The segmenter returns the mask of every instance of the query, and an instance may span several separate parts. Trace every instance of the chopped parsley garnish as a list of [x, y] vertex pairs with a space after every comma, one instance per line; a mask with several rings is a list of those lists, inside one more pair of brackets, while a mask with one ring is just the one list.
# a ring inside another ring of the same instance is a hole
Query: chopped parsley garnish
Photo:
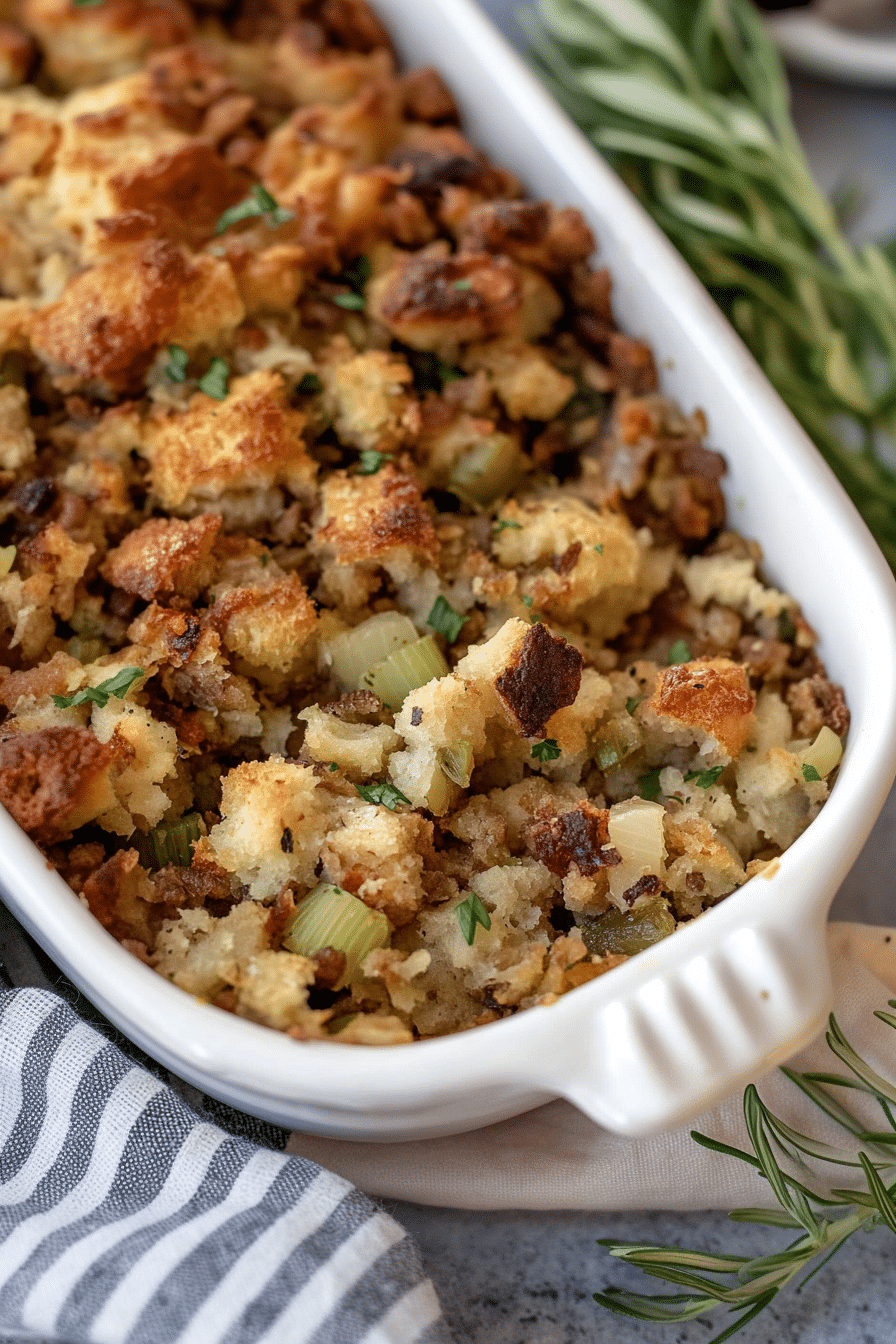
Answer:
[[540, 762], [545, 763], [557, 759], [561, 755], [561, 751], [555, 739], [546, 739], [541, 742], [535, 744], [531, 750], [531, 756]]
[[269, 552], [263, 552], [259, 557], [262, 567], [265, 568], [269, 565], [271, 558]]
[[296, 385], [296, 391], [301, 394], [311, 394], [320, 392], [323, 386], [322, 382], [318, 375], [312, 372], [306, 372]]
[[330, 772], [334, 772], [338, 770], [338, 764], [335, 762], [331, 762], [329, 766]]
[[369, 785], [356, 785], [356, 791], [363, 800], [370, 803], [384, 805], [389, 811], [395, 811], [399, 803], [410, 804], [410, 800], [398, 789], [387, 780]]
[[670, 648], [667, 661], [669, 666], [684, 664], [691, 661], [691, 652], [689, 647], [684, 639], [678, 639]]
[[164, 370], [165, 376], [172, 382], [180, 384], [186, 382], [186, 371], [189, 359], [188, 353], [183, 347], [171, 344], [168, 348], [169, 361]]
[[248, 196], [225, 211], [216, 224], [215, 234], [220, 235], [232, 225], [245, 219], [263, 217], [272, 229], [295, 218], [293, 212], [279, 206], [274, 197], [259, 183], [252, 187]]
[[604, 552], [604, 545], [601, 543], [594, 546], [594, 551], [602, 555]]
[[475, 939], [477, 926], [481, 925], [485, 930], [491, 929], [491, 917], [477, 893], [471, 892], [469, 896], [455, 907], [455, 911], [461, 931], [468, 945], [472, 946]]
[[507, 529], [522, 530], [522, 525], [518, 522], [506, 519], [495, 520], [492, 526], [494, 531], [499, 532]]
[[657, 768], [638, 778], [638, 783], [641, 797], [646, 800], [652, 801], [656, 799], [661, 791], [660, 778], [661, 768]]
[[441, 594], [436, 600], [426, 619], [426, 624], [438, 633], [444, 635], [449, 644], [453, 644], [457, 639], [463, 626], [469, 618], [456, 611]]
[[625, 703], [625, 707], [628, 714], [632, 716], [637, 708], [644, 698], [643, 696], [632, 696], [627, 699]]
[[385, 461], [393, 461], [393, 455], [384, 453], [373, 449], [369, 449], [360, 451], [359, 458], [359, 475], [372, 475], [377, 473]]
[[57, 708], [64, 709], [75, 707], [87, 703], [92, 703], [101, 708], [105, 707], [112, 696], [123, 699], [134, 682], [146, 675], [144, 669], [137, 667], [128, 667], [121, 670], [111, 678], [94, 686], [85, 688], [70, 696], [53, 695], [52, 699]]
[[522, 603], [527, 607], [532, 607], [534, 600], [531, 595], [524, 595], [521, 599]]
[[810, 764], [802, 764], [802, 774], [805, 782], [821, 782], [821, 776], [815, 767]]
[[796, 636], [797, 630], [790, 612], [785, 609], [779, 612], [777, 620], [778, 632], [779, 638], [784, 642], [792, 643]]
[[73, 7], [96, 7], [106, 2], [104, 0], [72, 0]]
[[453, 289], [461, 291], [467, 291], [472, 289], [472, 281], [468, 278], [462, 278], [457, 280], [453, 284]]
[[690, 771], [684, 775], [685, 782], [689, 782], [693, 781], [699, 788], [706, 790], [713, 786], [718, 780], [724, 770], [725, 766], [718, 766], [702, 771]]
[[201, 391], [211, 398], [223, 401], [228, 393], [228, 382], [230, 370], [226, 361], [220, 357], [214, 357], [205, 375], [199, 380], [198, 387]]
[[365, 307], [365, 301], [362, 295], [352, 292], [337, 294], [333, 299], [333, 303], [337, 306], [345, 310], [354, 311], [362, 311]]

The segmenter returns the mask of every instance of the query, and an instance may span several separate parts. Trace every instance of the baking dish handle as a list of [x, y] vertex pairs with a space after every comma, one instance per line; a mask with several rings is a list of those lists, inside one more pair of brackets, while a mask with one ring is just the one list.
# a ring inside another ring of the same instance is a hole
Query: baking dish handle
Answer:
[[619, 997], [575, 1020], [572, 1038], [573, 1060], [566, 1056], [565, 1077], [557, 1079], [557, 1091], [605, 1128], [635, 1137], [689, 1121], [716, 1101], [793, 1055], [820, 1032], [831, 1005], [831, 983], [824, 921], [814, 911], [810, 926], [798, 920], [787, 929], [736, 927], [711, 952], [689, 956], [674, 971], [646, 979], [627, 996]]

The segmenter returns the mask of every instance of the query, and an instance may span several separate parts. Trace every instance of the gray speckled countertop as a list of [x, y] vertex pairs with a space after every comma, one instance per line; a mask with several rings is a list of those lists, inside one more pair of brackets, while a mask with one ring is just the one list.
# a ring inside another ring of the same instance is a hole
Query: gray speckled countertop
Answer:
[[[751, 1255], [768, 1252], [788, 1238], [771, 1230], [730, 1224], [723, 1214], [473, 1213], [394, 1203], [388, 1207], [418, 1240], [459, 1344], [626, 1344], [655, 1340], [657, 1344], [704, 1344], [728, 1322], [703, 1320], [681, 1328], [640, 1323], [610, 1315], [592, 1301], [590, 1294], [612, 1282], [652, 1289], [638, 1273], [619, 1269], [596, 1243], [598, 1238], [654, 1241]], [[783, 1296], [739, 1337], [754, 1344], [889, 1344], [896, 1339], [896, 1243], [883, 1231], [872, 1236], [858, 1235], [803, 1291]], [[827, 187], [857, 181], [868, 193], [867, 205], [855, 229], [862, 236], [881, 237], [896, 231], [896, 93], [860, 91], [801, 79], [794, 86], [796, 118], [819, 180]], [[896, 789], [863, 852], [836, 899], [834, 916], [880, 924], [896, 924]], [[527, 6], [518, 0], [479, 0], [514, 42], [522, 42], [514, 16]]]

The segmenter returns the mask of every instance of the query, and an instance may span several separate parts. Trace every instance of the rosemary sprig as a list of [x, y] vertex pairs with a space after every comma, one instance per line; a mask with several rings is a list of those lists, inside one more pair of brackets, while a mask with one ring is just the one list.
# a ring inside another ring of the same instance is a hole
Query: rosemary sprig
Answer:
[[836, 210], [815, 185], [790, 117], [788, 85], [779, 56], [751, 0], [538, 0], [538, 19], [530, 18], [529, 33], [534, 58], [545, 82], [631, 186], [716, 299], [852, 497], [891, 565], [896, 567], [896, 317], [896, 268], [887, 247], [851, 244], [843, 237]]
[[[692, 1132], [693, 1139], [703, 1147], [750, 1164], [769, 1182], [779, 1209], [741, 1208], [728, 1214], [731, 1220], [797, 1231], [797, 1238], [780, 1250], [755, 1259], [651, 1245], [601, 1241], [614, 1257], [640, 1268], [645, 1274], [689, 1290], [673, 1294], [641, 1294], [613, 1287], [593, 1295], [598, 1303], [619, 1314], [647, 1321], [683, 1322], [726, 1305], [735, 1320], [708, 1344], [722, 1344], [768, 1306], [782, 1289], [801, 1275], [805, 1284], [857, 1230], [870, 1231], [881, 1224], [896, 1234], [896, 1087], [876, 1072], [852, 1049], [832, 1014], [826, 1038], [829, 1047], [847, 1068], [848, 1074], [800, 1073], [784, 1068], [782, 1072], [853, 1139], [852, 1145], [843, 1148], [817, 1141], [792, 1129], [769, 1110], [751, 1084], [744, 1094], [744, 1115], [752, 1153]], [[775, 1154], [776, 1149], [812, 1179], [805, 1157], [862, 1171], [866, 1189], [834, 1189], [822, 1195], [784, 1171]], [[831, 1088], [864, 1092], [879, 1104], [886, 1129], [873, 1132], [830, 1092]], [[874, 1015], [896, 1030], [896, 1016], [882, 1011]]]

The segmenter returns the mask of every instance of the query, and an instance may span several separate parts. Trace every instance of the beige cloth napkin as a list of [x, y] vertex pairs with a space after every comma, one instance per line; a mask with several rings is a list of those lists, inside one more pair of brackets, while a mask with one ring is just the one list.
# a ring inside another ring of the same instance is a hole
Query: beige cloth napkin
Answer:
[[[558, 1101], [482, 1130], [447, 1138], [392, 1144], [355, 1143], [295, 1133], [287, 1150], [310, 1158], [350, 1180], [368, 1194], [440, 1206], [473, 1209], [690, 1210], [773, 1204], [766, 1182], [742, 1162], [698, 1148], [689, 1135], [694, 1128], [728, 1143], [747, 1148], [740, 1092], [681, 1128], [635, 1141], [604, 1131], [566, 1102]], [[884, 1076], [896, 1080], [896, 1033], [872, 1015], [896, 992], [896, 931], [851, 923], [829, 925], [829, 948], [833, 970], [835, 1012], [846, 1037], [864, 1058]], [[819, 1111], [777, 1069], [756, 1080], [763, 1100], [794, 1128], [830, 1143], [843, 1146], [845, 1134]], [[844, 1071], [828, 1049], [823, 1034], [791, 1062], [797, 1070]], [[850, 1168], [827, 1169], [833, 1185], [851, 1185]], [[880, 1113], [872, 1103], [865, 1113], [872, 1128], [885, 1128]], [[856, 1105], [857, 1093], [841, 1094], [846, 1104]]]

